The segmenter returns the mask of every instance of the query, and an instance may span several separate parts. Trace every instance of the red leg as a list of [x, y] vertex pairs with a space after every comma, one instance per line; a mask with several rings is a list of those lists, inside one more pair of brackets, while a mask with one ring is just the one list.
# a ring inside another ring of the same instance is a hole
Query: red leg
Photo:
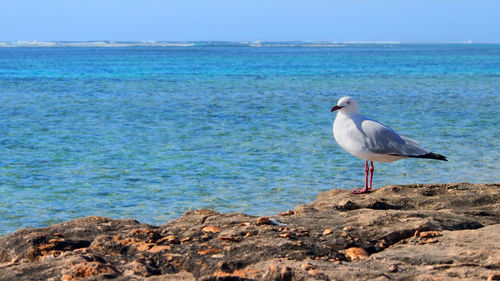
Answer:
[[368, 180], [369, 174], [369, 170], [368, 161], [365, 161], [365, 190], [368, 190], [369, 189]]
[[374, 168], [373, 161], [369, 161], [371, 162], [370, 171], [370, 177], [368, 190], [369, 188], [371, 191], [372, 187], [372, 181], [374, 170]]
[[368, 193], [371, 186], [371, 177], [370, 180], [370, 186], [369, 188], [368, 182], [369, 171], [368, 161], [365, 161], [365, 188], [354, 189], [353, 192], [355, 194], [357, 194]]

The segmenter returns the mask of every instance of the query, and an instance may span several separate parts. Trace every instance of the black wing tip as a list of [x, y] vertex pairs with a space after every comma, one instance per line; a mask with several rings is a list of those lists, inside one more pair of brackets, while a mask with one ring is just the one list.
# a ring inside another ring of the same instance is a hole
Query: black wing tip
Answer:
[[438, 154], [431, 152], [423, 155], [414, 156], [410, 156], [410, 157], [417, 158], [434, 159], [435, 160], [448, 161], [446, 156]]

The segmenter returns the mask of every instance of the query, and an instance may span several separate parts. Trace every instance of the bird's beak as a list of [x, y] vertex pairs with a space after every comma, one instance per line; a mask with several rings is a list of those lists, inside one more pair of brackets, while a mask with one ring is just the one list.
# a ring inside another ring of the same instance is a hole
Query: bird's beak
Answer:
[[332, 107], [330, 112], [333, 112], [342, 108], [343, 108], [343, 106], [339, 106], [337, 105], [333, 107]]

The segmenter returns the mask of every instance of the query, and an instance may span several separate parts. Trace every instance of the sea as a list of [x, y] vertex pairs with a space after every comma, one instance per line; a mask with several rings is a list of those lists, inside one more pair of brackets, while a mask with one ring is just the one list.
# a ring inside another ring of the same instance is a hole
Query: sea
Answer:
[[357, 99], [362, 114], [386, 124], [401, 134], [417, 140], [431, 151], [448, 156], [448, 162], [422, 159], [406, 159], [391, 163], [375, 163], [374, 187], [401, 184], [462, 182], [483, 183], [500, 182], [500, 44], [407, 44], [394, 42], [370, 43], [259, 42], [189, 42], [185, 43], [117, 42], [6, 42], [0, 43], [0, 235], [10, 233], [20, 228], [42, 227], [72, 219], [93, 215], [115, 218], [132, 218], [144, 223], [161, 224], [178, 217], [188, 210], [205, 208], [223, 212], [242, 212], [254, 215], [272, 215], [314, 200], [320, 192], [335, 188], [350, 189], [364, 185], [364, 162], [341, 150], [332, 137], [332, 124], [336, 114], [329, 111], [341, 96], [351, 95]]

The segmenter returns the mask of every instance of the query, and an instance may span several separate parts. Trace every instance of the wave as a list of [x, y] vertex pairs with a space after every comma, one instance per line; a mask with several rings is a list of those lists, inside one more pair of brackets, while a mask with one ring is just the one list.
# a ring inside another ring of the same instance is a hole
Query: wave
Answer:
[[262, 41], [258, 40], [253, 42], [242, 41], [238, 42], [228, 41], [193, 41], [189, 42], [171, 41], [0, 41], [0, 47], [191, 47], [195, 46], [200, 47], [235, 46], [248, 47], [343, 47], [354, 44], [396, 44], [400, 42], [341, 42], [319, 41]]
[[194, 43], [184, 42], [174, 42], [140, 41], [76, 41], [72, 42], [64, 41], [4, 41], [0, 43], [0, 47], [137, 47], [191, 47], [196, 45]]

